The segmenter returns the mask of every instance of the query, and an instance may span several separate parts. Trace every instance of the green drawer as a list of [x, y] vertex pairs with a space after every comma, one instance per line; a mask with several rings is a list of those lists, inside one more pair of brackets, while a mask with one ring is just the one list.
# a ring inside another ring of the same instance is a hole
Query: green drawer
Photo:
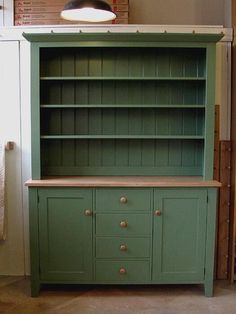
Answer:
[[136, 236], [140, 237], [145, 236], [150, 236], [152, 228], [151, 223], [151, 214], [125, 214], [127, 213], [121, 214], [117, 214], [96, 214], [96, 236]]
[[128, 211], [128, 210], [137, 211], [150, 211], [151, 207], [152, 189], [132, 188], [109, 188], [105, 189], [101, 188], [96, 190], [96, 211], [119, 211], [123, 210]]
[[96, 280], [104, 282], [120, 281], [129, 282], [143, 282], [151, 280], [150, 269], [150, 260], [142, 261], [117, 261], [97, 260], [96, 263]]
[[96, 258], [125, 258], [123, 259], [131, 258], [146, 258], [150, 257], [151, 243], [151, 239], [147, 238], [124, 238], [104, 237], [97, 237], [96, 240]]

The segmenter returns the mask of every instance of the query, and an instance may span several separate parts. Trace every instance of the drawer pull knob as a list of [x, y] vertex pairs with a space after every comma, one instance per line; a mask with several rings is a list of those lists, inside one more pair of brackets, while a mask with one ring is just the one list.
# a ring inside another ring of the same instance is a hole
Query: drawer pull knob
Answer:
[[122, 275], [126, 274], [127, 272], [125, 268], [123, 267], [122, 266], [119, 270], [119, 273]]
[[121, 244], [120, 247], [120, 251], [125, 252], [129, 249], [128, 248], [127, 245], [123, 244]]
[[87, 216], [92, 216], [92, 210], [90, 209], [86, 209], [84, 213], [86, 217]]
[[162, 214], [160, 210], [156, 210], [154, 214], [156, 215], [154, 216], [161, 216], [161, 214]]
[[123, 228], [127, 228], [128, 227], [128, 223], [125, 221], [121, 221], [120, 223], [120, 227]]
[[128, 201], [127, 197], [123, 196], [120, 198], [120, 203], [125, 204], [128, 202]]

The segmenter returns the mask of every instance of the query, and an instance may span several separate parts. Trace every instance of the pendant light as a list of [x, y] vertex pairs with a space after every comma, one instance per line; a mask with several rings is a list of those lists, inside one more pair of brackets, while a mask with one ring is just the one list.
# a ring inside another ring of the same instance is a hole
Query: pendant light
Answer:
[[109, 4], [104, 1], [100, 0], [72, 0], [65, 4], [65, 5], [61, 13], [61, 17], [68, 20], [74, 21], [97, 22], [103, 22], [115, 19], [116, 15], [112, 10]]

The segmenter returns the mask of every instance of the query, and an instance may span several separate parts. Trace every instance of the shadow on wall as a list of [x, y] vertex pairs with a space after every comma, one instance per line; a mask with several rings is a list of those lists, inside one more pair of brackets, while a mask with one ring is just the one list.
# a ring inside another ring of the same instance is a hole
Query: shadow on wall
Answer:
[[144, 0], [129, 0], [130, 6], [130, 24], [161, 24], [184, 25], [224, 25], [228, 26], [230, 17], [226, 22], [227, 16], [226, 11], [230, 16], [231, 8], [231, 0], [164, 0], [149, 0], [144, 4]]

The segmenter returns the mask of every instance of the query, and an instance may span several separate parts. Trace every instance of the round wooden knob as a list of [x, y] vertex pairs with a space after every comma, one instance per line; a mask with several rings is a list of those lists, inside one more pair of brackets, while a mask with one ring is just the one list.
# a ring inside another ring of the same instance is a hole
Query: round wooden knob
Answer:
[[123, 267], [122, 266], [119, 270], [119, 273], [122, 275], [126, 274], [127, 272], [125, 268]]
[[90, 209], [86, 209], [84, 213], [86, 217], [87, 216], [92, 216], [92, 210]]
[[127, 228], [128, 227], [128, 223], [125, 221], [121, 221], [120, 223], [120, 227], [123, 228]]
[[128, 201], [127, 197], [123, 196], [120, 198], [120, 203], [125, 204], [128, 202]]
[[124, 252], [128, 250], [128, 249], [127, 245], [123, 244], [121, 244], [120, 247], [120, 251]]
[[154, 212], [155, 216], [161, 216], [161, 211], [159, 210], [157, 210]]

